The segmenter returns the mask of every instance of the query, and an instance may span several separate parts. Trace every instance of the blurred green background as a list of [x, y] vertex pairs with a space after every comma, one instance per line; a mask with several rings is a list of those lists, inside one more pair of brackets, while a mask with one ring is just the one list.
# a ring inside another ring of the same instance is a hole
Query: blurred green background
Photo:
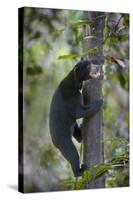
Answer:
[[[24, 103], [23, 107], [24, 123], [24, 188], [25, 192], [50, 191], [73, 189], [69, 184], [64, 184], [63, 180], [74, 178], [71, 169], [68, 163], [53, 145], [49, 133], [49, 111], [51, 99], [55, 89], [60, 82], [80, 59], [80, 55], [83, 51], [82, 43], [84, 32], [83, 26], [88, 25], [88, 22], [84, 20], [85, 12], [83, 11], [65, 10], [33, 8], [24, 8], [24, 18], [23, 63], [23, 81]], [[104, 106], [104, 140], [105, 152], [105, 163], [110, 161], [115, 163], [113, 169], [109, 170], [106, 176], [106, 187], [120, 187], [129, 185], [129, 164], [128, 166], [129, 143], [129, 70], [129, 15], [118, 13], [106, 13], [106, 23], [103, 35], [106, 39], [103, 45], [103, 49], [105, 61], [103, 67], [105, 76], [103, 82]], [[78, 149], [81, 146], [75, 142]]]

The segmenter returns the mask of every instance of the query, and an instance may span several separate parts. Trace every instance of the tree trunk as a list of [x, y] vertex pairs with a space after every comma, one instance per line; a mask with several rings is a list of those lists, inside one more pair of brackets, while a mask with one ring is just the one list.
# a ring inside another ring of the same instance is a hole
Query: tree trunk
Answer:
[[[84, 118], [83, 123], [83, 136], [84, 156], [83, 154], [84, 163], [87, 163], [89, 167], [99, 163], [103, 163], [104, 161], [104, 155], [103, 136], [103, 124], [102, 109], [96, 113], [91, 119], [87, 117]], [[99, 12], [86, 12], [86, 18], [89, 19], [93, 22], [90, 29], [90, 27], [85, 27], [85, 36], [83, 44], [83, 47], [85, 51], [100, 44], [103, 40], [103, 34], [105, 18], [105, 13]], [[84, 103], [87, 104], [92, 101], [97, 99], [101, 99], [102, 97], [102, 80], [93, 80], [95, 79], [91, 80], [85, 81], [83, 88], [83, 93]], [[90, 60], [99, 67], [101, 72], [102, 72], [102, 67], [104, 59], [103, 56], [102, 50], [98, 51], [95, 55], [89, 57]], [[98, 179], [90, 185], [87, 185], [86, 188], [103, 188], [105, 183], [105, 181], [104, 176]]]

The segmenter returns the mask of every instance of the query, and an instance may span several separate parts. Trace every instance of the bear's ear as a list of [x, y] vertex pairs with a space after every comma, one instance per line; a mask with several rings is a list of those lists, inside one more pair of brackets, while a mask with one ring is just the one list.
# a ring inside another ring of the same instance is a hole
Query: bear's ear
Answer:
[[76, 80], [80, 80], [80, 75], [81, 71], [80, 73], [81, 70], [79, 69], [83, 67], [83, 63], [81, 62], [80, 62], [75, 65], [73, 71], [74, 69], [74, 75]]

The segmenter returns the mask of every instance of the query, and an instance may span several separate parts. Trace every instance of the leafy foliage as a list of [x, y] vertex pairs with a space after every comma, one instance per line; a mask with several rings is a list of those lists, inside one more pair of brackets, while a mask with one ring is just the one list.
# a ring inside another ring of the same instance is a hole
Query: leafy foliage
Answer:
[[[125, 169], [123, 170], [127, 169], [127, 171], [125, 173], [125, 179], [123, 179], [123, 182], [125, 186], [128, 186], [128, 180], [129, 176], [128, 172], [129, 166], [129, 153], [128, 148], [127, 148], [125, 153], [119, 156], [114, 157], [108, 161], [107, 162], [106, 164], [97, 164], [86, 170], [85, 171], [83, 174], [81, 179], [76, 178], [75, 180], [73, 179], [68, 179], [64, 181], [64, 184], [70, 189], [74, 189], [78, 190], [80, 189], [84, 189], [86, 185], [90, 186], [92, 182], [95, 182], [95, 180], [106, 174], [108, 174], [106, 181], [106, 187], [113, 187], [117, 186], [116, 183], [120, 186], [119, 182], [121, 183], [119, 179], [120, 178], [121, 178], [122, 170]], [[118, 173], [120, 177], [118, 177], [117, 174]], [[115, 176], [115, 180], [114, 178]], [[116, 175], [113, 175], [114, 174]]]
[[93, 166], [89, 169], [85, 170], [81, 179], [76, 178], [76, 180], [70, 179], [64, 181], [64, 185], [65, 183], [68, 187], [69, 185], [69, 188], [73, 189], [73, 188], [77, 190], [82, 189], [86, 188], [85, 187], [85, 185], [89, 185], [97, 179], [102, 176], [111, 169], [111, 166], [110, 166], [106, 164], [98, 164]]
[[76, 22], [70, 25], [70, 28], [75, 29], [76, 29], [80, 26], [87, 25], [91, 25], [92, 23], [92, 21], [88, 20], [77, 20]]

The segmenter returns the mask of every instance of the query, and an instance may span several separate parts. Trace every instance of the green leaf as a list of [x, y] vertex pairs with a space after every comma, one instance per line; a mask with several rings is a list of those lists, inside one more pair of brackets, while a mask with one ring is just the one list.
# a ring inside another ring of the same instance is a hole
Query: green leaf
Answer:
[[71, 185], [75, 183], [75, 181], [71, 179], [66, 179], [68, 180], [64, 180], [63, 183], [66, 185]]
[[101, 176], [109, 170], [113, 168], [109, 165], [103, 164], [96, 170], [95, 179]]
[[54, 35], [57, 36], [63, 33], [65, 30], [63, 27], [62, 29], [58, 29], [51, 33]]
[[112, 38], [112, 40], [115, 44], [116, 43], [119, 41], [118, 36], [117, 38], [116, 36]]
[[108, 26], [109, 25], [105, 25], [104, 32], [103, 31], [104, 36], [104, 40], [105, 39], [109, 36], [110, 30]]
[[90, 169], [84, 171], [86, 172], [83, 173], [82, 180], [84, 184], [89, 184], [98, 178], [102, 176], [104, 175], [102, 174], [105, 174], [108, 170], [112, 169], [112, 166], [111, 165], [103, 164], [95, 164], [97, 165], [93, 165]]
[[77, 190], [84, 189], [84, 184], [82, 180], [83, 179], [79, 180], [75, 183], [75, 189]]
[[79, 54], [70, 54], [59, 56], [58, 57], [59, 60], [64, 59], [71, 59], [79, 57], [83, 57], [89, 55], [89, 56], [94, 55], [95, 55], [99, 52], [102, 47], [102, 45], [98, 45], [98, 46], [87, 50], [87, 51], [84, 52]]
[[87, 184], [85, 183], [90, 183], [91, 182], [93, 178], [93, 174], [91, 169], [87, 169], [89, 170], [85, 170], [82, 177], [84, 183]]
[[118, 66], [117, 71], [117, 76], [120, 82], [120, 84], [124, 89], [125, 87], [126, 81], [124, 75], [124, 74], [121, 70], [121, 68], [120, 70]]
[[110, 161], [110, 163], [114, 165], [115, 164], [123, 164], [124, 162], [129, 160], [130, 159], [126, 156], [128, 155], [121, 155], [118, 157], [113, 157]]
[[59, 61], [61, 59], [70, 59], [78, 57], [78, 54], [66, 54], [68, 55], [63, 55], [58, 57]]
[[125, 26], [129, 27], [129, 14], [121, 14], [123, 15], [124, 23]]
[[70, 28], [74, 29], [80, 27], [78, 26], [88, 25], [86, 24], [91, 25], [92, 23], [92, 21], [88, 20], [79, 20], [74, 23], [70, 25]]
[[121, 35], [121, 42], [126, 42], [127, 40], [127, 36], [123, 35], [122, 37]]

